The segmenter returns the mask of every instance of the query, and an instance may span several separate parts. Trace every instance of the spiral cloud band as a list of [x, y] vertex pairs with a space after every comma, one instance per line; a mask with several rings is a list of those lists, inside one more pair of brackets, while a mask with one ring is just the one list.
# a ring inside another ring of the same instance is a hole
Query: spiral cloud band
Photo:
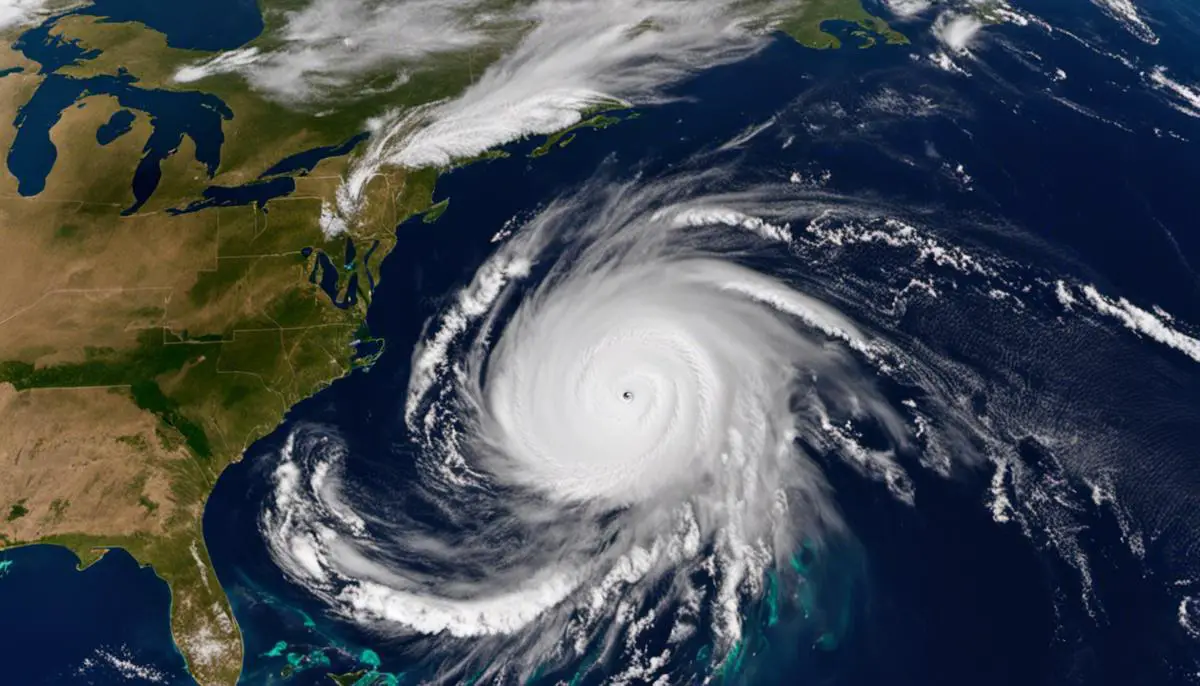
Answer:
[[773, 300], [802, 311], [806, 300], [743, 268], [708, 260], [690, 259], [670, 264], [623, 267], [614, 273], [593, 273], [563, 283], [517, 312], [492, 354], [492, 366], [485, 380], [487, 419], [482, 425], [496, 457], [489, 466], [492, 473], [557, 499], [604, 500], [621, 505], [644, 501], [700, 478], [716, 476], [731, 464], [790, 452], [789, 389], [797, 362], [821, 360], [820, 347], [798, 332], [768, 303]]
[[[631, 646], [653, 624], [674, 642], [685, 641], [704, 620], [728, 651], [742, 635], [743, 604], [762, 595], [769, 570], [785, 566], [800, 545], [842, 527], [819, 470], [800, 446], [828, 444], [829, 426], [868, 417], [896, 447], [908, 441], [906, 427], [857, 367], [875, 352], [873, 343], [835, 309], [747, 265], [753, 258], [786, 255], [789, 228], [755, 216], [750, 197], [709, 198], [702, 204], [668, 204], [669, 184], [646, 189], [623, 186], [594, 188], [549, 207], [504, 243], [429, 330], [414, 356], [405, 418], [419, 450], [415, 491], [383, 518], [362, 508], [392, 496], [344, 478], [345, 446], [338, 437], [314, 426], [293, 432], [276, 472], [274, 504], [263, 513], [263, 530], [279, 566], [346, 615], [385, 631], [474, 639], [506, 654], [505, 669], [527, 669], [586, 650], [598, 639], [612, 650], [618, 635]], [[410, 513], [418, 501], [439, 514], [441, 530]], [[884, 471], [892, 469], [889, 450], [859, 453]], [[636, 654], [652, 659], [648, 644]], [[657, 645], [662, 660], [671, 647]]]
[[[631, 184], [594, 182], [544, 208], [521, 227], [495, 235], [496, 250], [426, 327], [412, 357], [403, 409], [404, 445], [382, 462], [357, 454], [334, 430], [312, 425], [295, 428], [274, 468], [273, 497], [261, 514], [261, 531], [279, 568], [343, 616], [378, 632], [417, 642], [438, 682], [456, 683], [474, 674], [496, 683], [517, 683], [582, 664], [622, 665], [611, 683], [651, 682], [671, 675], [676, 660], [701, 659], [715, 670], [763, 629], [761, 608], [803, 596], [795, 590], [812, 582], [796, 561], [800, 550], [825, 556], [852, 540], [823, 472], [835, 463], [876, 481], [902, 503], [915, 503], [914, 466], [948, 476], [961, 467], [991, 469], [985, 505], [996, 522], [1018, 525], [1031, 540], [1042, 541], [1078, 572], [1081, 604], [1091, 613], [1097, 607], [1068, 472], [1093, 486], [1092, 501], [1113, 506], [1132, 551], [1142, 550], [1141, 535], [1104, 474], [1091, 471], [1093, 453], [1073, 441], [1080, 430], [1104, 437], [1114, 454], [1135, 454], [1135, 447], [1096, 422], [1070, 384], [1031, 399], [904, 328], [908, 312], [926, 306], [937, 316], [911, 319], [913, 326], [955, 327], [965, 341], [982, 325], [1017, 349], [1028, 341], [1103, 339], [1115, 349], [1131, 343], [1130, 331], [1194, 360], [1197, 339], [1168, 318], [1080, 283], [965, 246], [896, 218], [900, 213], [790, 186], [735, 193], [717, 170]], [[1061, 461], [1030, 465], [1022, 454], [1032, 443], [1055, 447]], [[1090, 380], [1086, 359], [1075, 371], [1039, 366], [1035, 374]], [[984, 322], [967, 315], [1011, 304], [1011, 310]], [[1053, 317], [1028, 316], [1038, 299]]]

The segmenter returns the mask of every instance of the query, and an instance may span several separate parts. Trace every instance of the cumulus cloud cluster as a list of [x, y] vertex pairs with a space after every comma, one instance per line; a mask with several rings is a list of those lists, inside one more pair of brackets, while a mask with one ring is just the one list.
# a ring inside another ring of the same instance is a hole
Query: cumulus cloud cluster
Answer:
[[947, 13], [938, 17], [933, 29], [935, 34], [942, 43], [952, 51], [956, 53], [965, 52], [973, 38], [983, 27], [982, 21], [974, 15], [968, 14], [957, 14]]

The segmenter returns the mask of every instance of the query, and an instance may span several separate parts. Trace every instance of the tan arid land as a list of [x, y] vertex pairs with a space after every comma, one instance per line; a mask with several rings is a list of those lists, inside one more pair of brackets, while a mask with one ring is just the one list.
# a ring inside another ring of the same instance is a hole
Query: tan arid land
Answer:
[[[0, 271], [0, 535], [0, 548], [50, 542], [71, 548], [86, 567], [110, 548], [122, 547], [164, 579], [172, 591], [172, 632], [193, 676], [203, 685], [234, 685], [243, 664], [241, 635], [208, 557], [201, 526], [204, 503], [222, 470], [279, 423], [290, 407], [354, 368], [352, 341], [359, 336], [371, 293], [361, 292], [357, 305], [342, 311], [309, 278], [319, 251], [340, 259], [348, 238], [363, 246], [379, 241], [370, 269], [375, 270], [395, 243], [395, 228], [403, 219], [431, 209], [437, 170], [390, 171], [369, 182], [364, 213], [346, 236], [327, 239], [318, 224], [323, 204], [332, 203], [347, 160], [327, 159], [308, 175], [296, 178], [296, 192], [270, 202], [269, 214], [254, 206], [212, 208], [175, 217], [164, 210], [188, 205], [209, 185], [233, 186], [252, 180], [285, 155], [345, 141], [360, 130], [363, 116], [353, 111], [324, 118], [289, 110], [255, 95], [237, 76], [217, 76], [195, 86], [218, 96], [236, 113], [225, 124], [220, 169], [209, 180], [189, 138], [162, 164], [162, 180], [150, 201], [135, 216], [120, 216], [133, 199], [129, 181], [152, 129], [148, 115], [138, 112], [130, 131], [105, 147], [96, 142], [96, 130], [120, 107], [112, 96], [88, 95], [66, 111], [50, 133], [59, 153], [43, 192], [30, 198], [18, 196], [16, 179], [0, 164], [0, 243], [5, 249], [5, 268]], [[167, 47], [163, 36], [138, 24], [109, 24], [74, 16], [60, 22], [55, 32], [103, 50], [99, 58], [59, 69], [60, 74], [79, 77], [130, 70], [142, 88], [189, 88], [171, 83], [170, 73], [205, 54]], [[820, 0], [804, 5], [783, 28], [810, 48], [836, 47], [837, 41], [819, 28], [824, 19], [843, 18], [896, 43], [906, 39], [851, 0]], [[45, 77], [10, 47], [14, 29], [0, 46], [0, 68], [23, 67], [23, 71], [0, 78], [0, 149], [7, 154], [15, 135], [14, 120]], [[435, 80], [416, 84], [408, 102], [427, 102], [459, 91], [492, 55], [472, 55], [472, 66], [448, 57]], [[366, 284], [365, 265], [355, 263], [340, 275], [342, 289], [353, 272]]]
[[[110, 547], [122, 547], [153, 568], [172, 588], [172, 631], [192, 673], [201, 684], [233, 684], [240, 673], [242, 644], [232, 613], [209, 562], [201, 530], [202, 507], [219, 473], [254, 441], [276, 426], [290, 406], [348, 371], [367, 302], [341, 311], [308, 279], [315, 257], [300, 254], [306, 246], [341, 256], [346, 237], [327, 242], [318, 225], [322, 203], [332, 201], [344, 161], [329, 160], [298, 181], [295, 194], [272, 202], [269, 215], [254, 207], [214, 208], [175, 217], [162, 210], [188, 204], [209, 183], [234, 185], [254, 177], [286, 154], [347, 139], [355, 130], [310, 131], [305, 127], [227, 127], [222, 168], [212, 181], [194, 159], [189, 138], [163, 165], [163, 181], [145, 209], [126, 218], [119, 212], [131, 202], [130, 178], [150, 131], [149, 119], [140, 112], [129, 133], [101, 148], [94, 133], [119, 106], [110, 96], [89, 96], [67, 110], [50, 134], [59, 156], [42, 194], [22, 198], [7, 168], [0, 169], [0, 240], [6, 247], [6, 268], [0, 272], [0, 427], [0, 546], [50, 541], [72, 548], [86, 567]], [[394, 173], [374, 179], [369, 190], [372, 210], [350, 237], [366, 245], [379, 239], [378, 257], [388, 253], [399, 220], [430, 205], [435, 173]], [[43, 78], [16, 53], [4, 48], [0, 63], [27, 68], [0, 80], [0, 147], [7, 151], [15, 134], [12, 121]], [[129, 40], [130, 27], [74, 20], [65, 23], [102, 45], [106, 35]], [[154, 32], [139, 28], [140, 40], [168, 51]], [[234, 92], [227, 102], [251, 109], [245, 92]]]

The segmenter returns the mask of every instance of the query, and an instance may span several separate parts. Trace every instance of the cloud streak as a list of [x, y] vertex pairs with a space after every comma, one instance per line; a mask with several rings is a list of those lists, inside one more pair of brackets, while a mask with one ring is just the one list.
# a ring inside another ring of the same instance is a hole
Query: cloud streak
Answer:
[[396, 166], [413, 168], [444, 165], [526, 136], [551, 133], [579, 122], [583, 112], [599, 106], [656, 103], [668, 98], [666, 88], [696, 70], [747, 56], [761, 45], [766, 34], [760, 31], [779, 10], [761, 1], [752, 8], [725, 0], [542, 0], [519, 12], [520, 21], [533, 27], [514, 49], [488, 68], [460, 97], [414, 110], [398, 110], [382, 121], [369, 149], [349, 178], [340, 201], [344, 213], [356, 211], [364, 184], [381, 167]]
[[217, 73], [241, 73], [253, 87], [279, 100], [301, 103], [346, 97], [345, 88], [367, 76], [389, 74], [393, 85], [403, 84], [406, 72], [425, 68], [434, 57], [469, 51], [497, 38], [505, 27], [514, 26], [508, 17], [487, 12], [484, 3], [462, 0], [314, 0], [302, 9], [286, 13], [283, 27], [271, 44], [229, 52], [185, 67], [175, 74], [178, 82], [192, 82]]

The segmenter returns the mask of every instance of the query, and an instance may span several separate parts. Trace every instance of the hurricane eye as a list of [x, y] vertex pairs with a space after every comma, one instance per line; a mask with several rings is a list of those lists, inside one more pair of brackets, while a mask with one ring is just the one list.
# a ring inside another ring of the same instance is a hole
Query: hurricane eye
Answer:
[[634, 395], [632, 391], [626, 390], [621, 395], [622, 399], [626, 402], [630, 402], [634, 399]]

